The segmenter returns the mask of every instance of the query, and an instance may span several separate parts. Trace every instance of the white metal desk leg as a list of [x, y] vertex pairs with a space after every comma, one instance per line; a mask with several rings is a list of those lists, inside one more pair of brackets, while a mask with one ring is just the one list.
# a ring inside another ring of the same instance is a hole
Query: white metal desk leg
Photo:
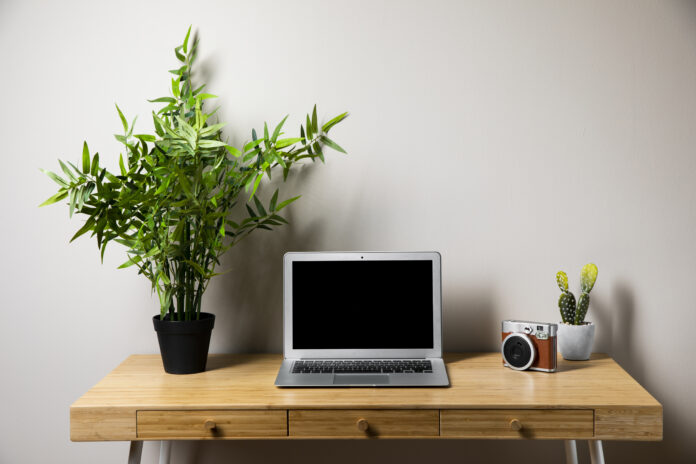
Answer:
[[591, 462], [593, 464], [606, 464], [604, 459], [602, 441], [600, 440], [589, 440], [588, 442], [590, 454]]
[[565, 440], [565, 442], [566, 464], [578, 464], [577, 452], [576, 445], [576, 440]]
[[141, 458], [143, 446], [143, 441], [130, 441], [130, 447], [128, 459], [128, 464], [141, 464]]
[[169, 464], [170, 460], [171, 449], [172, 443], [171, 441], [161, 441], [160, 450], [159, 464]]

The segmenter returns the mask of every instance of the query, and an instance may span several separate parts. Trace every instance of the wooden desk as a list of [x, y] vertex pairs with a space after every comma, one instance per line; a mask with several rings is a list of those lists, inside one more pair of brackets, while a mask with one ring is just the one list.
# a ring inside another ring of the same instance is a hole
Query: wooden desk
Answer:
[[[142, 440], [163, 440], [163, 463], [168, 459], [168, 440], [347, 438], [429, 438], [433, 439], [462, 438], [589, 440], [596, 445], [592, 457], [601, 463], [601, 440], [662, 440], [662, 406], [607, 355], [597, 354], [586, 362], [568, 362], [559, 357], [559, 371], [552, 374], [526, 371], [521, 372], [502, 367], [500, 353], [446, 354], [445, 359], [452, 387], [445, 388], [276, 388], [273, 383], [282, 358], [277, 354], [241, 355], [210, 355], [206, 373], [176, 376], [164, 373], [159, 355], [132, 355], [70, 406], [71, 441], [127, 440], [132, 442], [130, 462], [138, 462]], [[573, 462], [574, 442], [566, 441], [569, 462]]]

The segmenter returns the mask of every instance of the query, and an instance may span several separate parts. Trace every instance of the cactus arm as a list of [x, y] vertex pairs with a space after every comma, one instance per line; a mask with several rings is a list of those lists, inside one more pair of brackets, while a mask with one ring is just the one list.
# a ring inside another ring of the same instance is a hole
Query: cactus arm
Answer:
[[579, 298], [577, 302], [577, 308], [575, 313], [574, 324], [579, 325], [583, 323], [588, 310], [590, 301], [590, 297], [588, 293], [582, 293]]
[[583, 294], [589, 294], [593, 287], [597, 279], [598, 269], [596, 265], [592, 263], [584, 265], [581, 272], [581, 289]]
[[563, 271], [559, 271], [556, 275], [556, 281], [558, 286], [562, 292], [567, 292], [568, 290], [568, 279], [567, 274]]
[[560, 295], [558, 302], [559, 307], [563, 322], [573, 324], [576, 316], [576, 303], [574, 295], [570, 292], [566, 291]]

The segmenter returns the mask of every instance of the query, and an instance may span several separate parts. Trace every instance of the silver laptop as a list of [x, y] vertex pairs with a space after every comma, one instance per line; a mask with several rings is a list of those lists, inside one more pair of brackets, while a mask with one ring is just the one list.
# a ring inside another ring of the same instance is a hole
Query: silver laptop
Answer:
[[441, 258], [438, 252], [329, 252], [301, 253], [291, 252], [284, 255], [284, 359], [274, 385], [286, 387], [448, 386], [449, 382], [442, 356], [441, 283]]

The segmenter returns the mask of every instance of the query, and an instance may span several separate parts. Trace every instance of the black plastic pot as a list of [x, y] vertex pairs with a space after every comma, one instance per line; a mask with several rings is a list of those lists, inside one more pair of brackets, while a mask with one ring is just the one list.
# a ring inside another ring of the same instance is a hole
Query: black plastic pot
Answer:
[[153, 317], [154, 327], [157, 333], [163, 365], [166, 372], [173, 374], [191, 374], [205, 371], [211, 334], [214, 324], [215, 318], [213, 314], [201, 312], [199, 320], [187, 321], [174, 321], [168, 320], [168, 314], [163, 321], [158, 314]]

